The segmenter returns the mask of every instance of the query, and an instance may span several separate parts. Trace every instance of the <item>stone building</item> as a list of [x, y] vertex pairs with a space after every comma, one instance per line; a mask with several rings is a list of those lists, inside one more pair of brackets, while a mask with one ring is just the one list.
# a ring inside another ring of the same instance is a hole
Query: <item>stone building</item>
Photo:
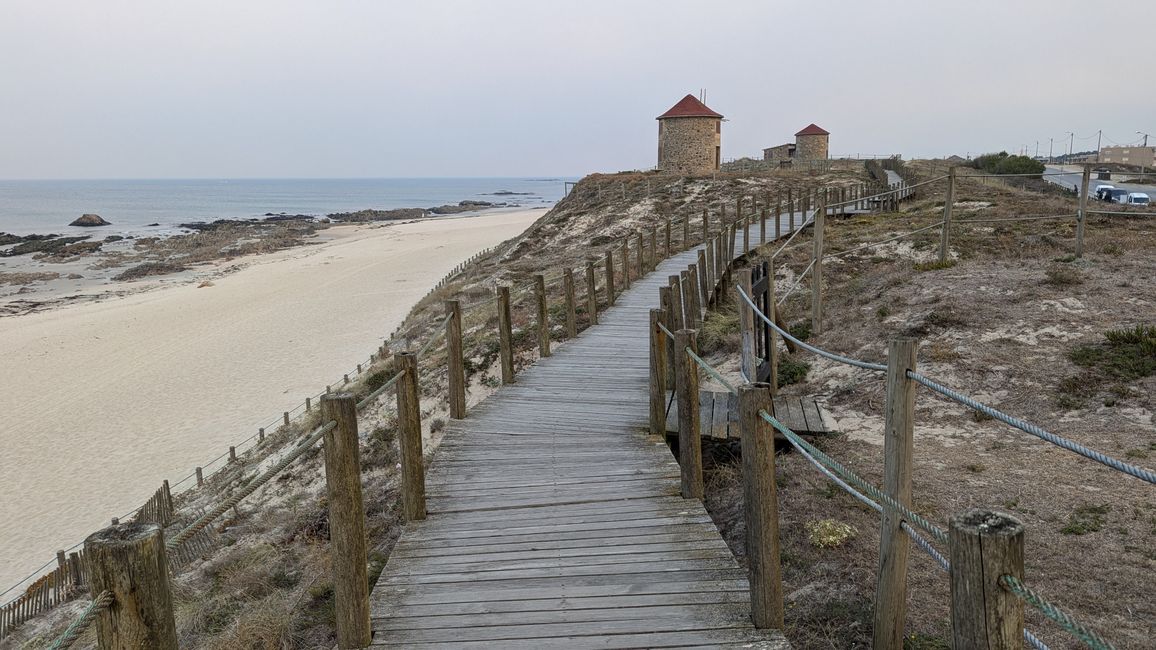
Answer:
[[1099, 163], [1117, 163], [1148, 167], [1154, 166], [1154, 154], [1156, 148], [1139, 146], [1110, 146], [1101, 148], [1099, 156]]
[[702, 174], [718, 171], [721, 161], [721, 123], [724, 116], [712, 110], [692, 95], [688, 94], [666, 112], [656, 118], [659, 123], [658, 152], [658, 169], [665, 172], [684, 174]]
[[764, 161], [802, 161], [825, 160], [829, 157], [829, 132], [812, 123], [795, 134], [796, 138], [795, 143], [788, 143], [769, 148], [763, 149]]

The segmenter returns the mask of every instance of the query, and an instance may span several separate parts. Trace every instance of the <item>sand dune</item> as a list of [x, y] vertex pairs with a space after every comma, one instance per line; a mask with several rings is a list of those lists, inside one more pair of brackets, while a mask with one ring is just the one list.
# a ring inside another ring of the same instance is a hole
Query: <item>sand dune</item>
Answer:
[[118, 515], [138, 505], [165, 479], [179, 478], [342, 375], [369, 354], [437, 280], [470, 254], [516, 235], [543, 212], [534, 210], [389, 226], [341, 226], [324, 232], [320, 243], [242, 261], [236, 271], [215, 276], [212, 287], [199, 288], [195, 282], [115, 299], [0, 320], [0, 410], [8, 421], [0, 435], [0, 589]]

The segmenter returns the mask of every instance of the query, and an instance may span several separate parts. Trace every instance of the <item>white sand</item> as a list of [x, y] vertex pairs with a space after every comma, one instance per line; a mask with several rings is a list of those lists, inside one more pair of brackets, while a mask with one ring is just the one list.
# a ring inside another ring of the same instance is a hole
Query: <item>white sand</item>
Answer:
[[0, 319], [0, 411], [6, 419], [0, 439], [0, 590], [117, 516], [139, 505], [167, 478], [174, 482], [324, 387], [368, 357], [434, 283], [470, 254], [519, 234], [543, 212], [532, 210], [388, 226], [340, 226], [323, 232], [321, 243], [239, 261], [239, 270], [213, 277], [214, 286], [199, 289], [195, 281], [111, 300]]

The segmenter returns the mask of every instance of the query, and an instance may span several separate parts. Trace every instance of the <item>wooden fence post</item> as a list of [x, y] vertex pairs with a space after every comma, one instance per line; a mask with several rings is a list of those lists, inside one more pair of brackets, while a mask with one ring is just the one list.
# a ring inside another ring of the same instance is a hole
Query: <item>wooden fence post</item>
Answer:
[[636, 254], [635, 267], [637, 279], [641, 279], [645, 272], [644, 249], [644, 240], [641, 232], [636, 232]]
[[577, 336], [576, 292], [572, 268], [566, 268], [563, 272], [563, 286], [565, 317], [565, 325], [567, 338], [573, 338]]
[[[748, 381], [755, 381], [756, 377], [754, 312], [747, 303], [741, 297], [736, 300], [739, 308], [739, 323], [741, 346], [741, 367], [743, 375]], [[753, 301], [752, 290], [751, 270], [749, 267], [739, 270], [737, 283], [740, 290]]]
[[289, 413], [290, 412], [286, 411], [284, 412], [283, 413], [283, 425], [287, 428], [290, 424], [290, 420]]
[[260, 443], [264, 441], [265, 437], [265, 430], [263, 427], [258, 429], [258, 442]]
[[[336, 422], [336, 426], [324, 434], [324, 459], [327, 494], [337, 640], [339, 648], [365, 648], [371, 641], [370, 617], [368, 597], [366, 517], [362, 492], [356, 400], [351, 393], [338, 393], [321, 397], [322, 420]], [[416, 363], [400, 381], [405, 385], [416, 372]], [[403, 416], [399, 408], [399, 425]], [[413, 358], [409, 353], [401, 353]]]
[[658, 263], [658, 258], [657, 227], [652, 227], [650, 231], [649, 242], [649, 249], [650, 253], [647, 266], [646, 267], [648, 272], [652, 272], [655, 270]]
[[[771, 387], [772, 397], [777, 396], [778, 384], [778, 348], [777, 344], [778, 332], [772, 327], [766, 326], [768, 334], [767, 343], [767, 354], [770, 370], [768, 381]], [[768, 319], [777, 324], [778, 320], [776, 297], [775, 274], [775, 261], [773, 257], [767, 260], [767, 303], [768, 307], [766, 315]]]
[[941, 228], [941, 232], [939, 252], [939, 260], [940, 264], [946, 263], [948, 258], [948, 253], [951, 221], [952, 217], [956, 182], [956, 167], [952, 165], [949, 169], [948, 179], [943, 216], [943, 223]]
[[461, 419], [466, 417], [466, 381], [462, 335], [462, 318], [459, 300], [446, 300], [445, 307], [448, 318], [446, 324], [448, 388], [448, 405], [450, 418]]
[[814, 240], [812, 279], [811, 277], [812, 293], [812, 332], [819, 335], [822, 330], [822, 295], [824, 240], [825, 226], [825, 204], [820, 200], [816, 207], [813, 229]]
[[[899, 504], [910, 507], [912, 491], [912, 470], [913, 428], [916, 386], [906, 373], [916, 369], [917, 340], [909, 339], [893, 339], [889, 343], [886, 383], [884, 461], [884, 491]], [[906, 609], [906, 579], [909, 544], [906, 535], [901, 529], [902, 515], [889, 506], [884, 505], [881, 527], [880, 554], [874, 620], [874, 648], [902, 648]]]
[[679, 460], [681, 471], [681, 497], [701, 499], [704, 491], [703, 483], [699, 411], [699, 387], [698, 368], [695, 362], [687, 353], [687, 349], [697, 353], [696, 331], [691, 329], [680, 329], [675, 334], [675, 367], [679, 430]]
[[197, 487], [202, 487], [204, 483], [203, 472], [202, 467], [195, 467], [196, 483]]
[[608, 248], [606, 252], [605, 264], [606, 268], [606, 290], [608, 298], [608, 305], [613, 305], [615, 302], [614, 271], [613, 248]]
[[598, 320], [598, 309], [596, 289], [596, 282], [594, 266], [593, 262], [587, 262], [586, 267], [586, 288], [587, 308], [589, 323], [591, 326], [597, 324]]
[[766, 244], [768, 211], [768, 207], [764, 207], [761, 214], [760, 225], [760, 234], [759, 245]]
[[168, 565], [162, 527], [154, 523], [133, 522], [111, 526], [91, 534], [84, 542], [84, 550], [89, 572], [89, 582], [92, 594], [99, 594], [107, 590], [113, 594], [113, 604], [98, 614], [96, 621], [98, 647], [102, 650], [135, 650], [142, 648], [161, 650], [177, 650], [178, 646], [168, 572]]
[[308, 395], [305, 399], [305, 411], [310, 413], [311, 409], [311, 399]]
[[954, 648], [983, 648], [993, 650], [1018, 650], [1023, 647], [1024, 603], [1000, 584], [1000, 577], [1007, 574], [1022, 581], [1024, 560], [1024, 527], [1020, 521], [1006, 514], [987, 510], [973, 509], [951, 517], [949, 532], [953, 644]]
[[[663, 312], [664, 319], [663, 324], [669, 332], [675, 332], [678, 328], [674, 320], [674, 307], [670, 286], [663, 286], [659, 288], [660, 306]], [[666, 348], [665, 357], [665, 385], [668, 390], [673, 391], [675, 380], [673, 366], [673, 351], [674, 341], [672, 336], [665, 336]]]
[[422, 520], [426, 518], [425, 486], [420, 407], [420, 395], [418, 381], [418, 360], [415, 353], [407, 352], [395, 353], [395, 369], [404, 373], [397, 383], [397, 425], [402, 471], [402, 494], [403, 510], [407, 521]]
[[708, 240], [702, 249], [705, 261], [704, 274], [706, 278], [706, 285], [703, 292], [703, 302], [709, 305], [711, 297], [711, 291], [715, 285], [716, 281], [716, 269], [714, 257], [715, 248], [712, 241]]
[[1079, 207], [1077, 216], [1076, 257], [1082, 257], [1084, 244], [1084, 236], [1087, 212], [1088, 196], [1090, 181], [1091, 165], [1085, 164], [1083, 168], [1079, 201]]
[[536, 299], [537, 322], [539, 351], [541, 357], [547, 357], [551, 356], [550, 345], [550, 338], [551, 338], [546, 291], [545, 280], [544, 275], [537, 273], [534, 277], [535, 286], [534, 290]]
[[629, 241], [629, 236], [623, 237], [622, 250], [622, 270], [623, 286], [624, 290], [628, 290], [631, 285], [631, 269]]
[[671, 274], [668, 278], [668, 286], [671, 296], [671, 302], [672, 306], [671, 319], [674, 326], [671, 332], [676, 332], [681, 329], [685, 329], [688, 321], [685, 308], [685, 302], [682, 294], [680, 276]]
[[237, 458], [235, 446], [229, 446], [228, 451], [228, 462], [231, 464], [237, 462]]
[[666, 409], [665, 411], [666, 393], [667, 361], [666, 356], [668, 344], [665, 333], [659, 328], [659, 324], [665, 326], [666, 316], [662, 309], [651, 309], [649, 313], [650, 317], [650, 381], [649, 385], [650, 407], [650, 434], [655, 435], [665, 435]]
[[775, 469], [774, 428], [758, 413], [763, 410], [773, 413], [773, 402], [770, 387], [767, 383], [751, 383], [740, 386], [738, 398], [740, 415], [742, 471], [744, 492], [747, 550], [752, 621], [756, 628], [782, 629], [784, 624], [784, 609], [780, 557], [778, 512]]
[[510, 290], [508, 286], [499, 286], [497, 290], [498, 304], [498, 321], [502, 378], [502, 384], [513, 384], [515, 380], [512, 341], [512, 320], [510, 300]]
[[704, 304], [707, 299], [708, 293], [707, 288], [709, 280], [709, 270], [706, 260], [706, 254], [704, 249], [697, 250], [696, 273], [696, 279], [698, 283], [698, 290]]
[[664, 251], [665, 253], [664, 258], [668, 258], [672, 255], [671, 228], [671, 220], [668, 216], [665, 220], [664, 229]]
[[698, 329], [703, 315], [701, 309], [697, 294], [697, 289], [692, 280], [689, 270], [680, 271], [680, 285], [685, 313], [685, 327], [689, 329]]
[[706, 243], [709, 239], [709, 219], [708, 210], [704, 207], [702, 215], [702, 224], [703, 242]]

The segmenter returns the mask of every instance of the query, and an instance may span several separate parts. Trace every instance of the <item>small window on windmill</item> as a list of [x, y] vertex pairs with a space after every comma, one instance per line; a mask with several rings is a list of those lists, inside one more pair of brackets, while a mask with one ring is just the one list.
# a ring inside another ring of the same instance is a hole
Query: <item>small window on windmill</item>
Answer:
[[721, 120], [717, 121], [716, 122], [716, 134], [721, 134]]

